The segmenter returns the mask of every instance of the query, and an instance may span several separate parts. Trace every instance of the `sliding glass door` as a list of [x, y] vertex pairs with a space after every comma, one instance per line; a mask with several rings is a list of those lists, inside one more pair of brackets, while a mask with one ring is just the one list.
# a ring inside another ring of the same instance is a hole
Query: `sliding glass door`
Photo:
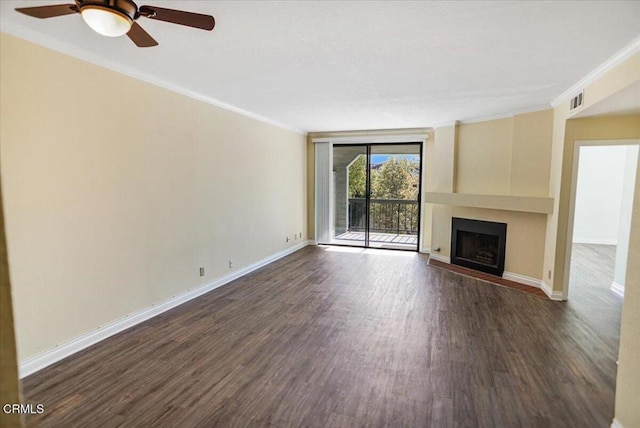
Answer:
[[418, 250], [418, 245], [420, 210], [421, 156], [421, 144], [388, 144], [384, 145], [370, 145], [370, 185], [368, 243], [370, 247]]
[[367, 176], [368, 164], [368, 147], [364, 145], [335, 145], [333, 149], [333, 223], [332, 244], [338, 244], [356, 246], [366, 246], [367, 216], [367, 194], [369, 189]]
[[421, 143], [416, 143], [392, 144], [333, 145], [333, 166], [331, 183], [332, 187], [332, 223], [331, 244], [410, 250], [418, 250], [420, 209], [421, 157]]

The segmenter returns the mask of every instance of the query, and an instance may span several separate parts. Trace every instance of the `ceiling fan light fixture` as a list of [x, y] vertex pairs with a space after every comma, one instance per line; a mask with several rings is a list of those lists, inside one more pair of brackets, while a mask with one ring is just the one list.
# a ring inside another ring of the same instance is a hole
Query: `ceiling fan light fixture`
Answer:
[[157, 46], [158, 42], [141, 27], [137, 22], [140, 17], [211, 31], [215, 25], [214, 16], [197, 13], [144, 5], [139, 8], [133, 0], [75, 0], [75, 4], [63, 4], [18, 8], [14, 9], [20, 13], [35, 18], [44, 19], [79, 13], [87, 25], [99, 34], [109, 37], [117, 37], [125, 35], [137, 46], [143, 48]]
[[126, 14], [108, 7], [97, 5], [87, 5], [80, 8], [80, 12], [87, 25], [99, 34], [109, 37], [118, 37], [127, 34], [130, 30], [133, 24], [133, 20]]

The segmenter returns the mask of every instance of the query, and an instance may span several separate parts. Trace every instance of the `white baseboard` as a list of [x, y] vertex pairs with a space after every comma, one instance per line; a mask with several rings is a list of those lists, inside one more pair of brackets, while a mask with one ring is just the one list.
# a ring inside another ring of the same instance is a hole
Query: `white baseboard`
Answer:
[[533, 287], [541, 288], [541, 280], [534, 278], [514, 273], [505, 271], [502, 276], [505, 279], [516, 282]]
[[574, 237], [572, 241], [575, 244], [584, 244], [605, 245], [617, 245], [617, 240], [613, 239], [602, 239], [580, 238], [576, 238]]
[[[505, 279], [516, 282], [526, 285], [538, 288], [541, 288], [541, 280], [526, 276], [505, 271], [502, 277]], [[434, 260], [450, 264], [450, 257], [444, 256], [437, 254], [430, 254], [430, 258], [433, 258]]]
[[[562, 292], [552, 291], [551, 287], [543, 281], [530, 277], [505, 271], [503, 274], [503, 278], [526, 285], [542, 289], [551, 300], [560, 301], [564, 300]], [[444, 256], [437, 254], [430, 254], [430, 258], [433, 258], [434, 260], [450, 264], [450, 257]]]
[[19, 377], [23, 378], [88, 347], [151, 318], [215, 289], [284, 257], [309, 245], [312, 241], [305, 241], [299, 244], [262, 259], [231, 273], [218, 278], [213, 281], [194, 289], [160, 302], [102, 326], [95, 330], [84, 334], [24, 360], [19, 363]]
[[616, 419], [614, 418], [611, 425], [611, 428], [624, 428], [622, 424]]
[[431, 252], [431, 248], [427, 247], [420, 249], [419, 252], [425, 254], [430, 254]]
[[431, 253], [430, 256], [430, 258], [434, 259], [434, 260], [450, 264], [450, 257], [441, 255], [439, 254], [435, 254]]
[[625, 290], [625, 286], [613, 281], [610, 288], [612, 291], [621, 296], [624, 297]]
[[543, 281], [541, 281], [541, 288], [550, 299], [556, 301], [562, 301], [563, 299], [563, 293], [559, 291], [553, 291], [551, 287]]

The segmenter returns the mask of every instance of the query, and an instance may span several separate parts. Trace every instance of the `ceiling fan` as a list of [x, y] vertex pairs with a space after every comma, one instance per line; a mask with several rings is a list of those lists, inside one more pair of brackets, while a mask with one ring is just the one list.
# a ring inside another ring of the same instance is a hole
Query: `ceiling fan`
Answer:
[[135, 21], [141, 17], [178, 24], [210, 31], [215, 27], [215, 21], [213, 16], [183, 11], [144, 5], [139, 7], [131, 0], [75, 0], [75, 4], [66, 4], [36, 7], [16, 8], [17, 11], [35, 18], [49, 18], [80, 13], [87, 25], [101, 35], [112, 37], [118, 37], [125, 34], [139, 47], [151, 47], [159, 44]]

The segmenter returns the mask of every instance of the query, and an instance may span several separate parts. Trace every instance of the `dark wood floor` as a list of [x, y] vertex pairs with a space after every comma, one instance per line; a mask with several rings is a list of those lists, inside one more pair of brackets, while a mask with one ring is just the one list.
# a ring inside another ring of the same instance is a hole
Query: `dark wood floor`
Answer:
[[619, 342], [619, 334], [621, 314], [622, 297], [609, 289], [613, 280], [615, 261], [616, 245], [573, 244], [569, 296], [569, 305], [572, 310], [595, 330], [615, 341]]
[[356, 427], [361, 426], [426, 427], [608, 427], [612, 419], [617, 347], [617, 324], [600, 331], [601, 323], [590, 320], [594, 312], [602, 310], [601, 302], [559, 303], [500, 287], [427, 265], [427, 257], [416, 253], [307, 247], [258, 271], [79, 353], [24, 380], [24, 393], [29, 403], [44, 403], [46, 412], [27, 419], [30, 425], [73, 427], [157, 426], [161, 427], [268, 426]]

